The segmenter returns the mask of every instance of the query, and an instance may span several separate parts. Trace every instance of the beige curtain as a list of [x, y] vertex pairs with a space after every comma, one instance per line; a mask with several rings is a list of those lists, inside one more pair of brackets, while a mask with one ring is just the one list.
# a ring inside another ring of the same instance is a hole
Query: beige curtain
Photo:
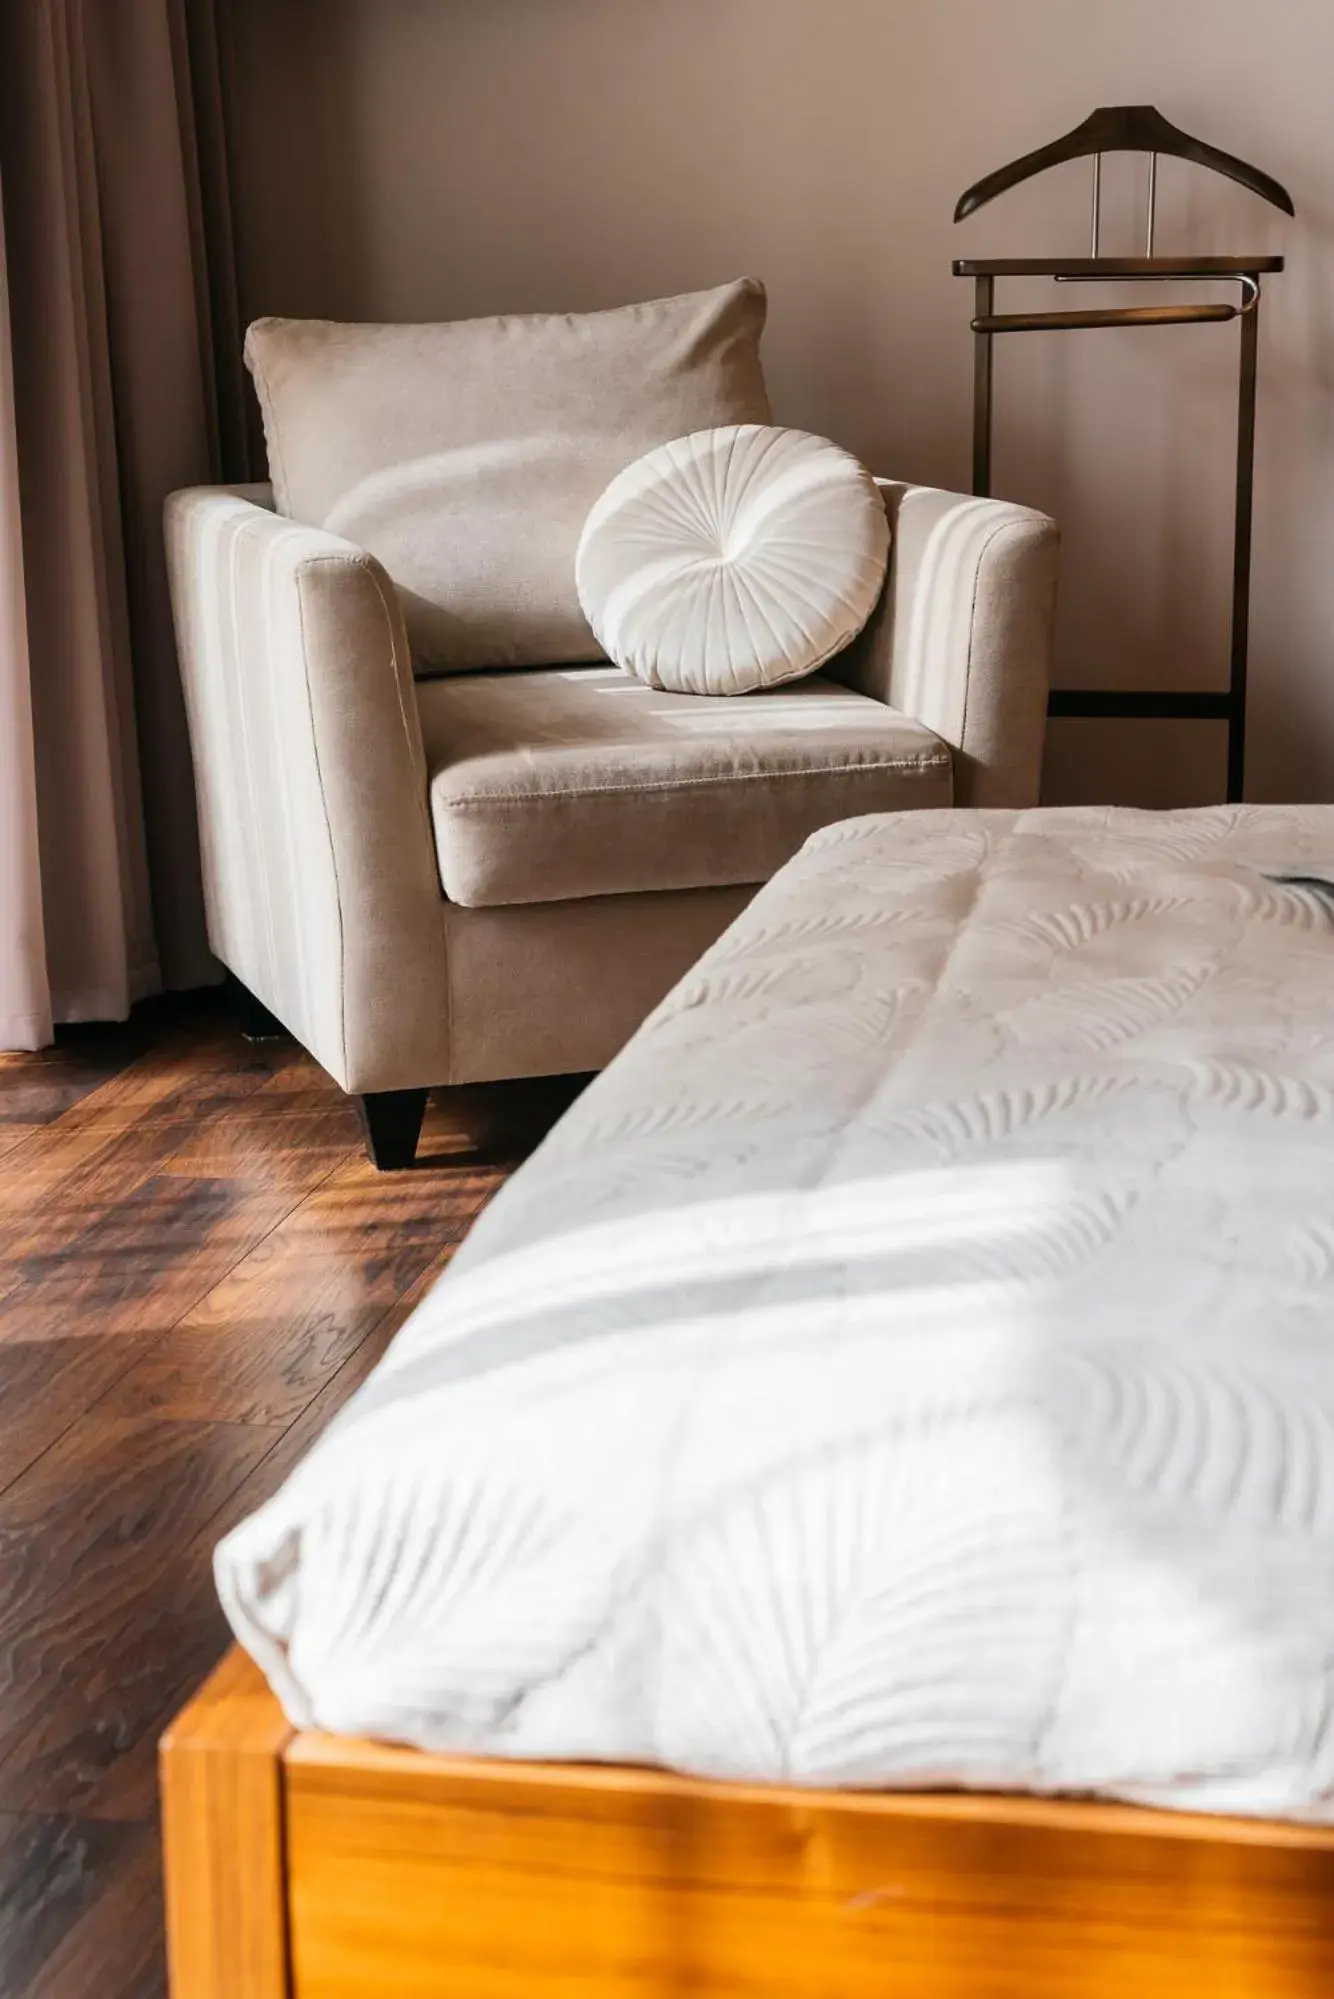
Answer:
[[26, 608], [24, 594], [8, 292], [3, 241], [0, 237], [0, 1048], [37, 1048], [50, 1038], [52, 1022], [45, 968], [31, 702], [29, 693]]
[[245, 470], [222, 120], [218, 31], [212, 0], [0, 0], [0, 175], [8, 312], [0, 339], [0, 1046], [33, 1047], [49, 1038], [52, 1021], [120, 1018], [145, 993], [204, 982], [217, 974], [204, 937], [189, 757], [167, 602], [160, 525], [161, 500], [171, 488]]

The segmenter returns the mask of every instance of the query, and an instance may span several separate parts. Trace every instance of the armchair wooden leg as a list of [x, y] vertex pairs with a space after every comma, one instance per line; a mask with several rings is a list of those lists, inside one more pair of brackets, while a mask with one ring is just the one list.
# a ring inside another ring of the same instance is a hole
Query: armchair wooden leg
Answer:
[[413, 1166], [428, 1095], [426, 1088], [362, 1094], [356, 1100], [369, 1158], [379, 1171], [401, 1170]]
[[247, 1041], [262, 1041], [285, 1038], [288, 1032], [279, 1020], [246, 988], [237, 980], [233, 984], [237, 1000], [240, 1019], [240, 1032]]

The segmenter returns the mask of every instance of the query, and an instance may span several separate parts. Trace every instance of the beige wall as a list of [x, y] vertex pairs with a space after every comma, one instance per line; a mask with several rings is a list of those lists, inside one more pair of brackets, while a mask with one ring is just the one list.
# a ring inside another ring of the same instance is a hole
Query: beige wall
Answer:
[[[967, 483], [970, 379], [969, 301], [949, 265], [955, 254], [1084, 250], [1089, 169], [1069, 166], [954, 229], [951, 207], [965, 184], [1107, 103], [1152, 101], [1183, 127], [1256, 161], [1291, 186], [1297, 225], [1232, 186], [1170, 161], [1161, 175], [1160, 247], [1195, 251], [1287, 249], [1292, 263], [1267, 294], [1262, 346], [1250, 791], [1252, 796], [1334, 797], [1334, 0], [238, 0], [238, 214], [247, 310], [390, 318], [593, 307], [757, 273], [772, 293], [766, 363], [779, 418], [836, 436], [887, 473], [938, 483]], [[997, 490], [1051, 509], [1067, 529], [1060, 677], [1066, 682], [1205, 686], [1225, 672], [1236, 331], [1212, 327], [1029, 338], [1000, 349]], [[1063, 724], [1053, 728], [1048, 795], [1185, 803], [1220, 795], [1221, 747], [1215, 726]], [[1141, 170], [1128, 158], [1109, 164], [1106, 247], [1132, 246]]]

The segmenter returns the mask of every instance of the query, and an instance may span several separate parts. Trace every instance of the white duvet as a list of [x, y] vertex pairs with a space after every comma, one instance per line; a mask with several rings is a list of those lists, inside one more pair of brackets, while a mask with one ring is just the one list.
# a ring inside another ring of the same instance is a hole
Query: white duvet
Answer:
[[274, 1499], [221, 1543], [216, 1572], [230, 1618], [298, 1723], [502, 1755], [649, 1761], [716, 1775], [852, 1786], [954, 1785], [1108, 1793], [1173, 1805], [1334, 1818], [1334, 902], [1265, 872], [1323, 873], [1334, 850], [1334, 808], [1231, 808], [1200, 812], [915, 813], [850, 821], [818, 835], [673, 993], [494, 1203], [371, 1379]]

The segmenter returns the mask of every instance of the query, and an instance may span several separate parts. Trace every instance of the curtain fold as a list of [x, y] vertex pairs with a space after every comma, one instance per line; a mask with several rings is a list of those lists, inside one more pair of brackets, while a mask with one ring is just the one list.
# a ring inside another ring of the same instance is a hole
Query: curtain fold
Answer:
[[[12, 399], [0, 398], [0, 710], [5, 730], [0, 779], [15, 778], [35, 804], [37, 904], [33, 903], [32, 814], [5, 803], [0, 882], [0, 1036], [7, 1046], [40, 1045], [54, 1021], [121, 1018], [139, 996], [216, 977], [204, 932], [191, 771], [166, 587], [160, 516], [168, 490], [246, 469], [221, 96], [222, 60], [213, 0], [0, 0], [0, 187], [8, 280]], [[17, 556], [11, 497], [17, 463]]]
[[0, 925], [0, 1048], [33, 1049], [50, 1040], [52, 1021], [46, 973], [37, 824], [37, 800], [29, 678], [7, 276], [3, 238], [0, 234]]

